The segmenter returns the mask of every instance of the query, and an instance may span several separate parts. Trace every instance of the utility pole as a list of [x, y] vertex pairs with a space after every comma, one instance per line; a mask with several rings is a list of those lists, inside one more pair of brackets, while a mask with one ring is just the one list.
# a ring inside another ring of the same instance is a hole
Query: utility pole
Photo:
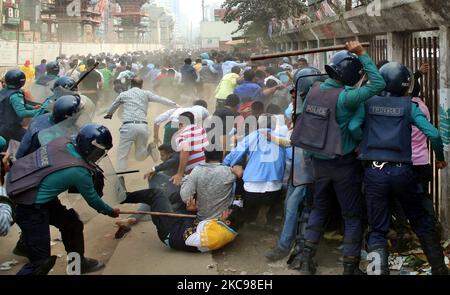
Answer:
[[205, 20], [205, 4], [204, 0], [202, 0], [202, 12], [203, 18], [202, 16], [203, 23]]

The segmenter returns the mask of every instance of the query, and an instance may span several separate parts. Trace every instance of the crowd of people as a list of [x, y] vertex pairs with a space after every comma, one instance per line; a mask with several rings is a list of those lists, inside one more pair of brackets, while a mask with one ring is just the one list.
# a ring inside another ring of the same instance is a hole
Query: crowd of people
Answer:
[[[173, 249], [191, 252], [205, 252], [220, 249], [237, 238], [237, 232], [246, 224], [275, 225], [278, 212], [283, 210], [282, 230], [277, 245], [266, 253], [267, 260], [274, 261], [289, 258], [290, 267], [310, 276], [316, 272], [315, 258], [320, 240], [332, 220], [342, 232], [343, 272], [347, 276], [365, 274], [360, 268], [362, 250], [378, 254], [380, 263], [374, 274], [389, 275], [387, 235], [392, 228], [397, 229], [399, 238], [410, 225], [417, 236], [435, 275], [448, 274], [431, 198], [428, 194], [430, 164], [427, 140], [431, 141], [440, 170], [446, 167], [440, 133], [430, 122], [429, 111], [419, 96], [421, 76], [427, 74], [427, 64], [415, 74], [404, 65], [388, 61], [375, 65], [358, 41], [346, 43], [347, 50], [336, 53], [325, 68], [326, 74], [310, 66], [305, 58], [285, 58], [252, 63], [248, 57], [221, 52], [190, 52], [186, 51], [138, 52], [121, 55], [104, 54], [85, 56], [60, 57], [54, 61], [43, 61], [34, 69], [28, 60], [22, 70], [14, 69], [6, 73], [0, 93], [0, 150], [2, 154], [0, 213], [0, 233], [5, 236], [14, 221], [19, 225], [22, 234], [13, 253], [29, 257], [29, 261], [18, 274], [47, 274], [57, 259], [50, 254], [50, 224], [59, 229], [67, 252], [77, 252], [81, 258], [81, 274], [97, 271], [104, 266], [100, 261], [84, 256], [83, 224], [74, 210], [63, 207], [57, 196], [68, 190], [82, 195], [88, 204], [100, 213], [117, 218], [121, 212], [102, 201], [104, 181], [99, 164], [113, 145], [113, 137], [107, 127], [95, 123], [81, 124], [77, 119], [91, 101], [97, 110], [108, 106], [104, 119], [112, 119], [118, 108], [123, 108], [115, 170], [123, 172], [128, 169], [128, 157], [134, 144], [136, 159], [156, 164], [145, 173], [150, 187], [128, 193], [122, 203], [140, 204], [138, 211], [164, 213], [151, 217], [161, 242]], [[54, 134], [54, 138], [41, 142], [41, 131], [73, 119], [73, 133]], [[122, 236], [143, 217], [138, 213], [117, 221], [119, 229], [116, 235]], [[158, 103], [171, 108], [148, 122], [149, 103]], [[20, 143], [17, 151], [12, 148], [14, 140]]]

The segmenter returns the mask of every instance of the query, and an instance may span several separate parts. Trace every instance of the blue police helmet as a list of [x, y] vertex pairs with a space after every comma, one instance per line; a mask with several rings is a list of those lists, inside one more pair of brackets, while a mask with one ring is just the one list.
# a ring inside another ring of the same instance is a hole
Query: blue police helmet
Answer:
[[55, 61], [52, 61], [46, 64], [46, 70], [47, 74], [54, 75], [58, 75], [60, 70], [60, 68], [59, 63]]
[[307, 67], [296, 72], [295, 76], [294, 77], [294, 81], [296, 82], [296, 86], [297, 94], [298, 95], [303, 98], [306, 96], [310, 89], [313, 84], [318, 81], [323, 81], [324, 77], [318, 69], [313, 67]]
[[401, 97], [407, 95], [407, 93], [413, 85], [414, 81], [413, 76], [413, 72], [409, 68], [404, 65], [397, 62], [390, 62], [381, 67], [380, 72], [381, 75], [386, 82], [386, 86], [382, 95], [389, 95]]
[[26, 78], [25, 74], [21, 71], [17, 69], [12, 69], [7, 72], [5, 76], [5, 82], [7, 86], [7, 88], [12, 89], [18, 89], [22, 88], [25, 84], [26, 82]]
[[328, 75], [333, 79], [339, 81], [343, 84], [347, 86], [353, 86], [359, 81], [360, 81], [364, 74], [364, 69], [362, 64], [357, 55], [350, 52], [346, 50], [344, 50], [335, 54], [332, 58], [330, 63], [324, 67]]
[[78, 96], [72, 95], [65, 95], [57, 99], [55, 103], [53, 108], [52, 117], [54, 121], [56, 124], [70, 117], [79, 112], [80, 108], [80, 99]]
[[74, 142], [76, 149], [87, 162], [92, 164], [95, 163], [105, 156], [108, 150], [109, 150], [113, 147], [112, 140], [112, 136], [110, 132], [107, 127], [97, 124], [91, 123], [93, 124], [88, 124], [82, 127], [79, 132], [76, 136]]
[[53, 90], [58, 87], [61, 87], [67, 89], [71, 89], [75, 84], [76, 83], [72, 78], [64, 76], [59, 78], [55, 81], [52, 91]]

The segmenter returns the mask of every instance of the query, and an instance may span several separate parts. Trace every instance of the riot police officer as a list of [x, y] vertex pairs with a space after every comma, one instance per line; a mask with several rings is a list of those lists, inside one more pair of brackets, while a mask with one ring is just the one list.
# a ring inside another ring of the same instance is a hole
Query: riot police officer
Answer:
[[40, 115], [44, 113], [49, 111], [51, 112], [53, 108], [53, 105], [59, 97], [66, 95], [77, 95], [78, 93], [71, 90], [71, 89], [75, 84], [76, 82], [71, 78], [64, 76], [65, 77], [58, 78], [55, 82], [51, 90], [52, 90], [53, 94], [45, 100], [43, 104], [42, 103], [41, 112], [38, 114]]
[[30, 90], [33, 102], [38, 103], [42, 103], [49, 97], [53, 94], [53, 88], [54, 84], [58, 78], [58, 75], [60, 71], [60, 67], [58, 62], [53, 61], [46, 64], [46, 74], [40, 77], [31, 85]]
[[380, 270], [382, 275], [389, 275], [387, 244], [386, 236], [389, 230], [390, 220], [389, 196], [395, 196], [402, 206], [406, 215], [422, 246], [424, 252], [432, 268], [432, 275], [441, 275], [448, 274], [448, 270], [444, 262], [443, 250], [437, 232], [434, 218], [426, 212], [418, 195], [417, 184], [412, 165], [412, 154], [411, 141], [412, 123], [429, 138], [437, 159], [436, 165], [440, 170], [447, 166], [443, 151], [443, 144], [438, 130], [430, 123], [425, 115], [416, 104], [412, 102], [408, 94], [414, 83], [413, 73], [405, 66], [395, 62], [391, 62], [383, 66], [380, 71], [387, 85], [383, 92], [367, 101], [364, 107], [360, 108], [353, 123], [349, 126], [351, 130], [357, 130], [355, 124], [360, 126], [364, 124], [359, 158], [365, 162], [365, 174], [364, 181], [368, 215], [369, 227], [368, 243], [369, 251], [379, 253], [381, 260]]
[[74, 252], [79, 254], [81, 259], [81, 273], [85, 273], [97, 271], [105, 265], [95, 259], [85, 258], [84, 250], [83, 224], [80, 220], [75, 210], [64, 207], [58, 199], [59, 194], [71, 188], [76, 188], [92, 208], [105, 215], [113, 217], [118, 217], [120, 210], [112, 208], [103, 202], [95, 188], [92, 175], [97, 172], [96, 163], [105, 156], [108, 150], [112, 148], [112, 136], [106, 127], [95, 124], [88, 124], [82, 128], [72, 140], [62, 137], [55, 140], [31, 154], [16, 161], [7, 176], [7, 192], [9, 196], [17, 205], [16, 221], [22, 231], [26, 247], [29, 261], [18, 273], [23, 275], [38, 274], [47, 274], [54, 264], [57, 257], [51, 255], [49, 225], [55, 225], [60, 231], [65, 248], [68, 253]]
[[22, 126], [22, 120], [25, 118], [30, 118], [35, 116], [39, 111], [39, 109], [25, 103], [25, 98], [24, 93], [21, 88], [25, 85], [26, 79], [25, 74], [19, 70], [13, 69], [6, 73], [5, 78], [6, 88], [3, 88], [0, 92], [0, 135], [4, 137], [9, 143], [9, 140], [15, 140], [20, 142], [26, 131]]
[[37, 117], [31, 122], [22, 140], [18, 150], [15, 156], [17, 160], [35, 151], [40, 148], [40, 144], [38, 138], [38, 133], [43, 130], [51, 127], [63, 121], [77, 113], [80, 109], [80, 99], [78, 96], [68, 95], [67, 96], [63, 96], [57, 99], [54, 106], [52, 113], [44, 114]]
[[[292, 136], [294, 146], [301, 147], [312, 154], [313, 158], [314, 187], [313, 206], [305, 233], [305, 243], [302, 253], [300, 271], [305, 274], [314, 274], [316, 270], [313, 260], [327, 221], [331, 204], [330, 187], [334, 188], [344, 219], [345, 229], [343, 245], [344, 264], [344, 275], [362, 274], [359, 269], [362, 235], [362, 226], [361, 222], [363, 205], [360, 192], [361, 184], [361, 167], [356, 158], [355, 151], [358, 143], [352, 137], [347, 127], [359, 105], [384, 89], [385, 83], [373, 62], [359, 42], [355, 41], [347, 43], [347, 49], [334, 55], [330, 64], [326, 65], [326, 70], [330, 78], [323, 83], [313, 85], [306, 98], [302, 114]], [[361, 87], [357, 84], [364, 79], [364, 72], [368, 75], [369, 83]]]

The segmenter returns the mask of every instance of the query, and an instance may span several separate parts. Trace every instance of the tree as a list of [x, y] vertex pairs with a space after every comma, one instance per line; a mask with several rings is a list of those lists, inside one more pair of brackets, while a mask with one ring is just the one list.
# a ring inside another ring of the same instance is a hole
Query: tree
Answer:
[[297, 17], [307, 10], [305, 4], [306, 0], [280, 0], [276, 1], [272, 0], [225, 0], [225, 3], [221, 6], [227, 10], [224, 18], [224, 22], [238, 21], [239, 26], [237, 31], [244, 31], [244, 34], [258, 32], [267, 32], [267, 28], [271, 19], [275, 18], [279, 20], [284, 20], [290, 17]]

